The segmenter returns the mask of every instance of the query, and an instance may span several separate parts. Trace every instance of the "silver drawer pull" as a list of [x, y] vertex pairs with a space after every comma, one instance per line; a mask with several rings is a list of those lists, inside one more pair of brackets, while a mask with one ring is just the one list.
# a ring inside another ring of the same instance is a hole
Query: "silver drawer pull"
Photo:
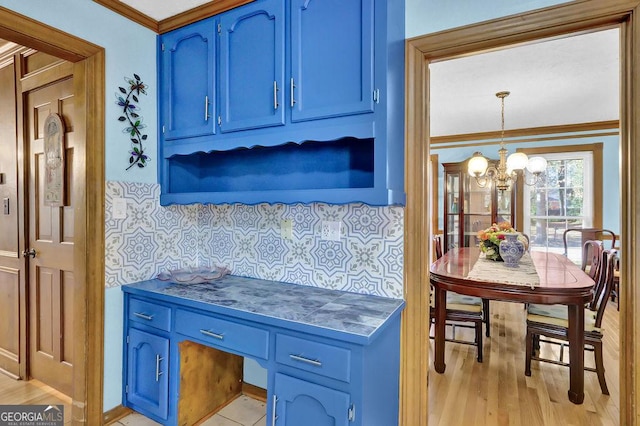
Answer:
[[222, 340], [224, 339], [224, 335], [215, 333], [208, 330], [200, 329], [199, 331], [203, 334], [207, 336], [212, 337], [217, 339]]
[[143, 313], [135, 312], [133, 313], [136, 317], [150, 321], [153, 319], [153, 315], [148, 315]]
[[293, 360], [310, 364], [321, 368], [322, 364], [319, 360], [315, 360], [304, 357], [299, 355], [291, 354], [290, 353], [289, 357]]
[[163, 373], [164, 372], [160, 371], [160, 362], [164, 360], [165, 359], [158, 354], [156, 356], [156, 373], [155, 378], [156, 382], [158, 382], [160, 377]]

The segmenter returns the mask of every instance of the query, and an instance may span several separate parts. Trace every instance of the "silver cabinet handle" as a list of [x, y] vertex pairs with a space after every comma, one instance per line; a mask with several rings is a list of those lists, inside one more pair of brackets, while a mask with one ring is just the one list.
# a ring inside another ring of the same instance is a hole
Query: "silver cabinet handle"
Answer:
[[200, 329], [199, 331], [203, 334], [207, 336], [212, 337], [217, 339], [222, 340], [224, 339], [224, 335], [215, 333], [208, 330]]
[[276, 421], [278, 417], [276, 415], [276, 407], [278, 399], [276, 395], [273, 395], [272, 402], [272, 420], [271, 425], [274, 426], [276, 425]]
[[205, 110], [204, 117], [205, 121], [208, 121], [209, 115], [208, 107], [209, 103], [208, 96], [207, 94], [205, 97]]
[[137, 317], [142, 319], [150, 321], [153, 319], [153, 315], [149, 315], [142, 313], [136, 312], [132, 313]]
[[162, 358], [158, 353], [156, 356], [156, 372], [155, 379], [157, 383], [159, 380], [160, 375], [164, 373], [161, 371], [160, 370], [160, 362], [165, 358]]
[[319, 367], [323, 366], [322, 365], [321, 361], [307, 358], [303, 356], [292, 354], [289, 355], [292, 360], [306, 363]]
[[296, 102], [295, 100], [294, 93], [295, 86], [294, 82], [294, 78], [291, 78], [290, 81], [290, 106], [293, 107]]
[[279, 89], [277, 87], [277, 81], [274, 81], [273, 84], [273, 96], [274, 106], [274, 110], [277, 110], [279, 106], [278, 102], [277, 93]]

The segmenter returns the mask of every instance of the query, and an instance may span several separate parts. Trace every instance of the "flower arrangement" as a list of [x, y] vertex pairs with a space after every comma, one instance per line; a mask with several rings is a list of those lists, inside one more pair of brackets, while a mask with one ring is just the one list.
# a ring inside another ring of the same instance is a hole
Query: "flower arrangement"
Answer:
[[[480, 241], [479, 247], [487, 259], [498, 261], [502, 261], [499, 251], [500, 242], [506, 238], [504, 234], [511, 233], [515, 233], [519, 234], [512, 226], [510, 222], [505, 221], [498, 224], [493, 224], [488, 228], [478, 232], [478, 237]], [[518, 240], [522, 241], [525, 246], [526, 251], [527, 242], [526, 239], [520, 233]]]

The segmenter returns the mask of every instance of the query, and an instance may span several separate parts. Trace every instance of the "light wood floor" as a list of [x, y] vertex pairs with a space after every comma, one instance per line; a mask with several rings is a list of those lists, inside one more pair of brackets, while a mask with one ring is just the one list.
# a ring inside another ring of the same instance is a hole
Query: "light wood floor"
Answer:
[[[607, 382], [611, 396], [602, 395], [595, 373], [585, 372], [585, 403], [578, 406], [569, 402], [567, 397], [568, 379], [568, 368], [532, 361], [532, 377], [524, 376], [524, 310], [521, 304], [491, 301], [491, 338], [484, 338], [484, 363], [476, 362], [475, 347], [452, 343], [446, 343], [446, 357], [447, 369], [444, 374], [438, 374], [431, 368], [429, 375], [429, 426], [480, 425], [484, 426], [503, 425], [543, 426], [568, 425], [619, 425], [618, 312], [611, 302], [607, 308], [603, 325], [605, 332], [604, 354]], [[65, 424], [71, 424], [70, 398], [37, 381], [16, 381], [0, 373], [0, 404], [65, 404]], [[593, 365], [593, 353], [585, 352], [585, 364]], [[543, 350], [557, 352], [558, 348], [546, 346]]]
[[0, 405], [64, 405], [64, 421], [65, 425], [71, 425], [71, 398], [36, 380], [28, 381], [16, 380], [0, 373]]
[[[524, 374], [525, 311], [522, 304], [491, 301], [491, 338], [484, 337], [484, 362], [479, 364], [476, 360], [476, 347], [447, 342], [445, 352], [446, 372], [438, 375], [433, 368], [433, 340], [431, 346], [429, 380], [429, 425], [455, 426], [460, 425], [521, 425], [525, 426], [548, 425], [619, 425], [619, 387], [618, 312], [614, 303], [610, 303], [606, 310], [603, 325], [605, 337], [604, 348], [604, 360], [610, 396], [602, 395], [595, 372], [585, 372], [585, 400], [583, 405], [575, 405], [568, 400], [569, 372], [567, 367], [532, 361], [532, 376], [527, 378]], [[546, 357], [559, 352], [557, 345], [544, 345], [542, 355]], [[593, 367], [593, 352], [585, 352], [585, 364]], [[468, 338], [472, 339], [472, 330], [461, 330]], [[565, 361], [569, 357], [566, 350]]]

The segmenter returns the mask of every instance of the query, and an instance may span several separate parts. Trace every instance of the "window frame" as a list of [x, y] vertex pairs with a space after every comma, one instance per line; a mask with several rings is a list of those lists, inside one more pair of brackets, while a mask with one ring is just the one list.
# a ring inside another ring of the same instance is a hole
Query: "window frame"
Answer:
[[[591, 226], [597, 228], [602, 228], [603, 214], [603, 142], [597, 142], [599, 143], [574, 145], [561, 145], [527, 148], [519, 148], [515, 151], [522, 152], [529, 156], [542, 155], [557, 154], [588, 151], [592, 153], [593, 168], [592, 183], [592, 194], [593, 220]], [[524, 229], [524, 196], [517, 196], [516, 223], [516, 229]], [[517, 194], [524, 194], [524, 185], [522, 179], [518, 179], [517, 183]]]
[[[593, 151], [572, 151], [570, 152], [548, 153], [543, 153], [537, 154], [543, 157], [548, 161], [578, 160], [583, 161], [583, 165], [582, 186], [584, 194], [582, 209], [582, 213], [580, 216], [582, 223], [581, 227], [592, 227], [594, 216], [593, 189], [595, 169], [593, 163]], [[523, 185], [522, 210], [524, 227], [520, 228], [529, 234], [531, 223], [531, 193], [535, 191], [535, 186]], [[550, 219], [548, 208], [546, 216], [536, 215], [536, 217]], [[556, 219], [562, 219], [567, 220], [572, 216], [562, 215]], [[546, 248], [548, 251], [549, 247], [547, 244]], [[545, 187], [548, 191], [550, 187]]]

